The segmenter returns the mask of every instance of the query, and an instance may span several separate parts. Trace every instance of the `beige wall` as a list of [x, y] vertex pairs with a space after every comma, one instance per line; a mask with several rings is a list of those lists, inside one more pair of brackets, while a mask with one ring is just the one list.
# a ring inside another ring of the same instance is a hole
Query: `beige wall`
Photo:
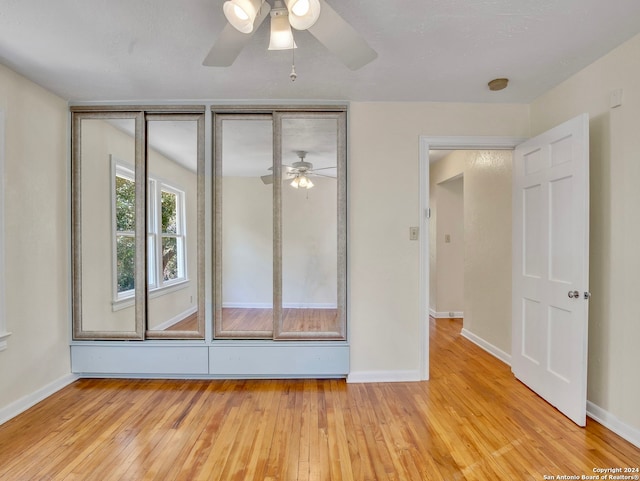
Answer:
[[6, 127], [5, 162], [5, 252], [6, 300], [5, 311], [8, 331], [12, 332], [6, 350], [0, 352], [0, 409], [70, 374], [69, 346], [70, 288], [68, 182], [67, 150], [69, 139], [67, 131], [67, 104], [63, 101], [0, 64], [0, 110], [4, 110]]
[[[588, 399], [629, 425], [640, 430], [640, 382], [636, 371], [640, 363], [640, 324], [639, 320], [640, 303], [638, 274], [640, 270], [640, 225], [638, 211], [640, 207], [640, 54], [640, 34], [622, 45], [538, 99], [531, 106], [532, 133], [536, 134], [583, 112], [590, 114], [590, 162], [591, 190], [590, 241], [590, 289], [593, 295], [590, 304], [588, 380]], [[609, 107], [609, 96], [612, 90], [623, 88], [623, 105], [613, 109]]]
[[[512, 153], [508, 151], [456, 151], [432, 165], [430, 171], [431, 186], [437, 190], [441, 182], [463, 175], [464, 181], [464, 328], [475, 335], [506, 353], [511, 353], [511, 257]], [[442, 213], [437, 201], [434, 211], [437, 226]], [[436, 269], [435, 281], [439, 281], [441, 266], [431, 266]], [[436, 249], [446, 245], [439, 238], [436, 242]]]
[[429, 103], [367, 103], [353, 102], [350, 111], [349, 206], [349, 246], [348, 269], [350, 280], [349, 314], [351, 349], [351, 371], [357, 373], [371, 371], [419, 371], [420, 308], [419, 303], [419, 242], [409, 240], [409, 226], [420, 225], [419, 190], [419, 136], [527, 136], [529, 129], [529, 110], [527, 105]]
[[431, 291], [429, 296], [430, 308], [437, 315], [444, 313], [454, 312], [458, 313], [464, 311], [464, 264], [465, 255], [464, 248], [465, 244], [464, 235], [464, 182], [463, 173], [436, 183], [432, 181], [436, 176], [430, 175], [431, 182], [430, 189], [431, 226], [430, 233], [431, 240], [430, 245], [431, 258], [430, 271], [432, 282], [430, 282]]

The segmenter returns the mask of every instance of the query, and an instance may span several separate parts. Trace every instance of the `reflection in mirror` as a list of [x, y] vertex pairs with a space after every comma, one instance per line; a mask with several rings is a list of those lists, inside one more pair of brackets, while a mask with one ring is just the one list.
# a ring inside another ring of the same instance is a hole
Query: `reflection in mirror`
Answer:
[[187, 333], [204, 335], [199, 320], [203, 313], [199, 313], [198, 282], [198, 122], [194, 120], [179, 120], [174, 116], [148, 116], [147, 125], [147, 327], [149, 337], [185, 337]]
[[216, 122], [216, 203], [218, 243], [217, 256], [217, 285], [215, 325], [215, 337], [220, 338], [271, 338], [273, 331], [273, 225], [272, 154], [273, 136], [271, 116], [218, 116]]
[[316, 116], [309, 118], [282, 118], [282, 174], [283, 180], [281, 193], [282, 243], [282, 310], [278, 337], [341, 337], [343, 317], [338, 297], [338, 183], [337, 176], [339, 159], [338, 154], [338, 122], [336, 118], [324, 118]]
[[75, 275], [75, 296], [82, 299], [81, 305], [75, 307], [74, 316], [81, 318], [81, 328], [77, 325], [79, 320], [75, 319], [74, 337], [81, 337], [88, 333], [97, 338], [122, 337], [138, 337], [142, 333], [137, 333], [135, 301], [136, 252], [135, 177], [135, 118], [83, 118], [75, 123], [76, 135], [80, 142], [74, 146], [74, 181], [80, 194], [79, 203], [74, 212], [75, 228], [76, 267], [81, 266], [79, 276]]

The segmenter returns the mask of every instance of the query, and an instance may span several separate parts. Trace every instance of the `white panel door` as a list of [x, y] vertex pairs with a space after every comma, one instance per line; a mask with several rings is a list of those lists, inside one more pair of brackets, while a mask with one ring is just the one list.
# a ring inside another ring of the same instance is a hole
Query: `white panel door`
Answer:
[[580, 426], [584, 426], [586, 421], [587, 343], [588, 322], [589, 196], [588, 114], [584, 114], [521, 144], [515, 149], [513, 172], [513, 324], [512, 369], [516, 377]]

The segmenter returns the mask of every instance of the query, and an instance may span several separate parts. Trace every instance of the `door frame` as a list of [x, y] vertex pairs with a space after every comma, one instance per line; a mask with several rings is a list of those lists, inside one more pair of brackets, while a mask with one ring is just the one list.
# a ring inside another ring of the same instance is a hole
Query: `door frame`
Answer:
[[419, 139], [419, 157], [420, 201], [419, 212], [421, 229], [419, 252], [419, 264], [420, 268], [419, 279], [419, 293], [420, 359], [420, 380], [429, 380], [429, 317], [428, 313], [429, 299], [430, 250], [429, 233], [429, 219], [430, 215], [429, 194], [429, 150], [514, 150], [516, 146], [527, 140], [527, 137], [503, 136], [431, 136], [421, 135]]

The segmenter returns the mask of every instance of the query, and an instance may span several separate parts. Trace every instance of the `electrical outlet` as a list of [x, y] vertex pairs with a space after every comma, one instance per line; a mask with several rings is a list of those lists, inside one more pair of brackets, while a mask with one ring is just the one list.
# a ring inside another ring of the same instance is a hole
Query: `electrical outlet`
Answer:
[[418, 240], [419, 234], [419, 227], [415, 226], [409, 228], [410, 232], [409, 239], [412, 240]]

